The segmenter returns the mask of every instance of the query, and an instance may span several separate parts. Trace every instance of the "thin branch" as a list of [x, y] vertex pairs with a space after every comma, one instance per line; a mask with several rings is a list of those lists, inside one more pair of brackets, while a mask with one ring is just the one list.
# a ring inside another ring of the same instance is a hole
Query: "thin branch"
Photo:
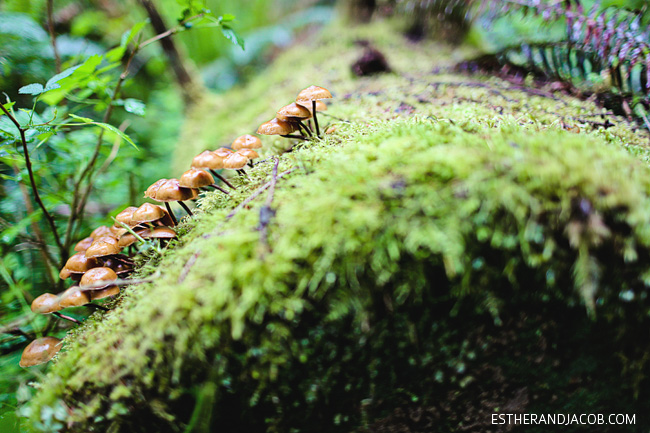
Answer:
[[25, 164], [27, 169], [34, 198], [41, 209], [50, 226], [53, 236], [62, 256], [66, 255], [66, 250], [63, 245], [60, 238], [54, 221], [52, 217], [45, 207], [40, 197], [36, 184], [33, 171], [25, 134], [25, 130], [8, 110], [1, 103], [0, 105], [2, 110], [15, 125], [19, 131], [24, 152]]
[[47, 0], [47, 21], [50, 38], [55, 60], [55, 70], [57, 74], [61, 72], [61, 61], [59, 53], [57, 47], [56, 42], [56, 38], [54, 26], [53, 11], [53, 0]]

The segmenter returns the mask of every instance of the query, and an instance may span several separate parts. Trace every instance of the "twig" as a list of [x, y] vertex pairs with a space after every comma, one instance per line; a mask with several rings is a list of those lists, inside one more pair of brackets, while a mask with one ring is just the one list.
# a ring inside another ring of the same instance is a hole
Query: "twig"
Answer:
[[49, 224], [53, 235], [62, 257], [67, 255], [66, 249], [61, 241], [54, 221], [52, 217], [45, 207], [41, 199], [36, 185], [26, 140], [25, 134], [25, 130], [8, 110], [1, 103], [0, 106], [2, 110], [15, 125], [19, 131], [24, 152], [25, 164], [28, 171], [31, 186], [34, 197], [35, 200], [41, 209]]
[[270, 250], [268, 239], [268, 226], [275, 213], [271, 206], [274, 196], [275, 187], [277, 182], [279, 158], [275, 157], [275, 163], [273, 169], [269, 187], [269, 194], [265, 203], [260, 210], [260, 220], [258, 229], [260, 232], [260, 240], [264, 244], [266, 251]]
[[61, 72], [61, 61], [59, 53], [57, 47], [56, 42], [56, 38], [54, 26], [53, 11], [53, 0], [47, 0], [47, 21], [49, 34], [55, 60], [55, 70], [57, 74]]

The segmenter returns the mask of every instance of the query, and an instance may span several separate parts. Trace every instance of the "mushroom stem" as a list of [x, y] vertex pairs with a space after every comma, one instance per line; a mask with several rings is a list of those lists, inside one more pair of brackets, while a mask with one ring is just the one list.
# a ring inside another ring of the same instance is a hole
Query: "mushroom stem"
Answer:
[[227, 181], [228, 180], [219, 174], [219, 173], [212, 169], [209, 169], [212, 174], [227, 185], [228, 186], [233, 189], [236, 189], [231, 183]]
[[178, 222], [168, 202], [165, 202], [165, 206], [172, 219], [172, 220], [174, 223], [175, 226], [176, 224], [177, 226]]
[[319, 137], [320, 137], [319, 125], [318, 124], [317, 117], [316, 104], [316, 100], [312, 100], [312, 112], [315, 126], [316, 132], [316, 136]]
[[58, 312], [53, 312], [52, 314], [62, 319], [67, 320], [73, 322], [77, 324], [80, 324], [81, 322], [69, 316], [62, 314]]
[[208, 185], [208, 186], [218, 190], [226, 194], [230, 194], [228, 193], [230, 192], [221, 187], [215, 184], [210, 184], [212, 185]]
[[299, 139], [303, 140], [308, 141], [309, 139], [303, 136], [291, 135], [279, 135], [282, 137], [293, 139]]
[[312, 132], [307, 128], [303, 122], [299, 120], [297, 123], [300, 128], [305, 131], [307, 136], [311, 137], [312, 136]]
[[182, 201], [178, 201], [178, 202], [181, 206], [186, 211], [188, 215], [193, 216], [193, 214], [187, 205], [185, 205]]
[[238, 169], [236, 170], [239, 175], [248, 178], [248, 176], [245, 170], [243, 169]]
[[83, 305], [92, 309], [96, 309], [104, 311], [110, 311], [110, 309], [98, 304], [89, 303], [87, 304]]

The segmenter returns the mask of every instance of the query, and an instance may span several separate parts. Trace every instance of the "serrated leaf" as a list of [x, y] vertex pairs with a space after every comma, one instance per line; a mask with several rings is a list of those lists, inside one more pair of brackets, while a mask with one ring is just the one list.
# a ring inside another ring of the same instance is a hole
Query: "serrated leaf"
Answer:
[[27, 85], [20, 88], [19, 91], [20, 94], [39, 95], [43, 93], [44, 92], [44, 88], [42, 84], [37, 83], [33, 83], [28, 85]]
[[146, 110], [146, 105], [141, 101], [133, 98], [129, 98], [124, 101], [124, 108], [127, 112], [135, 114], [141, 116], [145, 116]]
[[78, 68], [83, 65], [77, 65], [66, 69], [58, 74], [55, 75], [48, 80], [45, 86], [45, 91], [56, 89], [62, 87], [57, 83], [61, 80], [68, 77], [74, 73]]
[[223, 25], [221, 28], [221, 31], [224, 36], [234, 44], [240, 46], [242, 50], [245, 50], [245, 46], [244, 41], [235, 31], [234, 29], [227, 25]]

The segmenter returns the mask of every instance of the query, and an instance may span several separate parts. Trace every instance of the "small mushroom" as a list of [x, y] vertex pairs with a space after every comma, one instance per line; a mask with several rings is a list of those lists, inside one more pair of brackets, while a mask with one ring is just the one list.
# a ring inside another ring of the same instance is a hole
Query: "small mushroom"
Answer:
[[211, 174], [203, 170], [192, 168], [184, 173], [179, 180], [179, 186], [186, 188], [193, 188], [198, 189], [202, 187], [211, 187], [220, 191], [224, 193], [229, 194], [229, 192], [215, 184], [214, 179]]
[[70, 277], [71, 278], [78, 281], [87, 270], [100, 266], [100, 265], [95, 259], [86, 257], [85, 251], [73, 255], [68, 259], [64, 267], [59, 274], [60, 278], [64, 280]]
[[119, 247], [118, 240], [112, 237], [104, 236], [94, 241], [89, 248], [85, 251], [85, 257], [89, 259], [96, 258], [94, 259], [118, 254], [121, 252], [121, 248]]
[[189, 215], [193, 215], [191, 211], [182, 201], [195, 198], [199, 195], [196, 190], [188, 188], [184, 188], [180, 186], [178, 179], [169, 179], [157, 189], [153, 195], [148, 195], [145, 193], [146, 196], [156, 201], [163, 202], [173, 220], [175, 225], [178, 224], [169, 204], [169, 202], [176, 201], [184, 208]]
[[164, 207], [149, 203], [145, 203], [136, 209], [131, 218], [140, 225], [150, 223], [150, 224], [157, 223], [167, 226], [174, 225], [169, 214]]
[[159, 239], [162, 244], [163, 240], [174, 239], [176, 238], [176, 232], [168, 227], [160, 227], [153, 230], [148, 230], [142, 233], [142, 237], [146, 239]]
[[59, 300], [59, 304], [61, 308], [65, 308], [81, 306], [87, 305], [92, 301], [88, 293], [80, 290], [79, 286], [74, 285], [76, 286], [72, 286], [58, 296]]
[[332, 98], [331, 93], [327, 89], [320, 87], [312, 85], [299, 93], [296, 99], [296, 103], [306, 103], [311, 102], [312, 107], [311, 111], [313, 115], [314, 122], [316, 130], [316, 135], [320, 138], [320, 133], [317, 118], [317, 113], [316, 102], [319, 100]]
[[138, 208], [134, 206], [129, 206], [119, 213], [115, 218], [118, 222], [122, 223], [130, 227], [134, 227], [138, 223], [135, 223], [132, 219], [133, 214]]
[[210, 151], [204, 151], [193, 159], [191, 166], [193, 168], [205, 169], [209, 170], [212, 174], [223, 182], [232, 189], [236, 188], [215, 170], [223, 169], [223, 157], [219, 156], [215, 153]]
[[74, 248], [74, 251], [79, 252], [84, 252], [90, 245], [93, 241], [93, 237], [88, 237], [83, 239], [76, 244]]
[[249, 160], [247, 157], [237, 152], [236, 152], [231, 154], [231, 155], [224, 159], [224, 167], [228, 169], [232, 169], [236, 170], [239, 174], [247, 175], [243, 169], [245, 167]]
[[93, 230], [93, 231], [90, 235], [91, 238], [96, 239], [102, 236], [109, 235], [111, 234], [110, 231], [109, 227], [105, 226], [100, 226]]
[[240, 155], [241, 155], [251, 160], [258, 158], [259, 158], [259, 155], [255, 150], [251, 149], [244, 148], [239, 150], [234, 153]]
[[311, 131], [304, 125], [302, 121], [311, 118], [312, 114], [309, 109], [305, 108], [305, 107], [294, 102], [294, 103], [285, 106], [278, 110], [276, 114], [278, 119], [286, 121], [297, 124], [299, 128], [305, 131], [306, 135], [311, 136]]
[[35, 298], [31, 305], [32, 312], [39, 314], [52, 314], [60, 318], [76, 323], [80, 323], [79, 321], [69, 316], [64, 315], [58, 312], [63, 308], [59, 303], [59, 296], [49, 293], [45, 293]]
[[237, 151], [243, 149], [257, 149], [262, 148], [262, 144], [261, 140], [257, 137], [249, 134], [246, 134], [241, 136], [234, 140], [231, 146], [233, 150]]
[[169, 180], [165, 178], [162, 179], [160, 179], [149, 186], [145, 192], [145, 197], [147, 197], [151, 198], [156, 195], [156, 193], [160, 187], [161, 186], [166, 182]]
[[31, 342], [23, 351], [19, 365], [24, 368], [42, 364], [49, 362], [60, 350], [63, 342], [60, 339], [52, 337], [42, 337]]
[[258, 134], [267, 135], [279, 135], [283, 137], [290, 138], [295, 138], [304, 140], [308, 139], [302, 136], [290, 135], [291, 133], [296, 131], [297, 126], [295, 124], [276, 118], [271, 120], [260, 125], [257, 131]]

